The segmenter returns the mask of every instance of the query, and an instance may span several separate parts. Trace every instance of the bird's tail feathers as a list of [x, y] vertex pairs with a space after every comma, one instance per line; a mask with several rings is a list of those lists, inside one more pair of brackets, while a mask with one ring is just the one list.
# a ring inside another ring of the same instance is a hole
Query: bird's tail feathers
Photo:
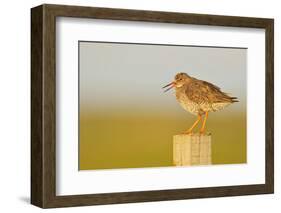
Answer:
[[236, 97], [230, 97], [231, 102], [234, 103], [235, 102], [239, 102], [238, 98]]

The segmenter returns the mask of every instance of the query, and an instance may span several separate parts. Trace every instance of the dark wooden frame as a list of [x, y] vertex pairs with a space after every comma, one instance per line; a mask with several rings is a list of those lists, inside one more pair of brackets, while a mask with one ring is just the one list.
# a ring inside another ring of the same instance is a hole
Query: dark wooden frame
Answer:
[[[248, 195], [274, 193], [274, 19], [208, 15], [133, 10], [119, 9], [101, 8], [55, 5], [42, 5], [31, 9], [31, 125], [31, 203], [37, 206], [44, 208], [74, 206], [106, 204], [139, 202], [169, 200], [226, 196]], [[168, 23], [222, 26], [257, 28], [265, 29], [266, 35], [266, 118], [266, 135], [265, 139], [266, 145], [266, 164], [265, 168], [266, 174], [266, 184], [235, 186], [209, 187], [205, 188], [183, 189], [131, 192], [80, 195], [56, 196], [56, 142], [55, 138], [56, 130], [56, 84], [56, 68], [55, 70], [56, 59], [55, 55], [56, 49], [56, 43], [55, 39], [56, 31], [56, 17], [69, 17], [103, 19]]]

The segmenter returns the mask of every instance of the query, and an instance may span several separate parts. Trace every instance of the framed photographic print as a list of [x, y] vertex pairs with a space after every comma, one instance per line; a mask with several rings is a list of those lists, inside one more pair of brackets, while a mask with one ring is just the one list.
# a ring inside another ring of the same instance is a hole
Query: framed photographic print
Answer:
[[274, 189], [274, 84], [274, 19], [146, 11], [119, 9], [53, 5], [45, 4], [31, 9], [31, 132], [31, 203], [42, 208], [139, 202], [199, 198], [273, 193]]

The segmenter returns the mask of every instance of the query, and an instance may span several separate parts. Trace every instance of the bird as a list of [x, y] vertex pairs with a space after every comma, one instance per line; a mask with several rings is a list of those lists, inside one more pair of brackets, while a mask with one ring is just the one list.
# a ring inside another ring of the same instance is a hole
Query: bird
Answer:
[[206, 124], [207, 119], [210, 112], [215, 112], [219, 111], [223, 109], [227, 106], [234, 103], [239, 101], [237, 97], [232, 97], [227, 93], [223, 92], [219, 87], [209, 82], [202, 80], [197, 79], [188, 75], [187, 73], [182, 72], [176, 74], [173, 81], [161, 88], [165, 89], [164, 92], [166, 92], [173, 88], [175, 89], [175, 95], [177, 100], [182, 107], [184, 109], [192, 114], [197, 115], [197, 118], [190, 128], [183, 133], [188, 134], [193, 134], [193, 130], [204, 117], [199, 133], [200, 135], [205, 134]]

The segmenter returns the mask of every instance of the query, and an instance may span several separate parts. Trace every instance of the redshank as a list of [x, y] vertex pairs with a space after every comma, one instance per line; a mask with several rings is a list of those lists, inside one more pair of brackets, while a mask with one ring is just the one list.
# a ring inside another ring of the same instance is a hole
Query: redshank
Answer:
[[237, 98], [229, 96], [227, 93], [221, 91], [219, 87], [213, 84], [206, 81], [200, 80], [190, 76], [185, 73], [177, 73], [173, 81], [162, 88], [168, 88], [163, 92], [165, 92], [173, 88], [175, 88], [176, 99], [185, 110], [197, 116], [197, 120], [193, 124], [185, 133], [188, 134], [192, 134], [193, 129], [195, 128], [202, 119], [203, 115], [204, 117], [203, 123], [200, 130], [200, 134], [205, 134], [206, 121], [207, 121], [209, 111], [210, 112], [215, 112], [223, 109], [227, 106], [235, 102], [238, 102]]

